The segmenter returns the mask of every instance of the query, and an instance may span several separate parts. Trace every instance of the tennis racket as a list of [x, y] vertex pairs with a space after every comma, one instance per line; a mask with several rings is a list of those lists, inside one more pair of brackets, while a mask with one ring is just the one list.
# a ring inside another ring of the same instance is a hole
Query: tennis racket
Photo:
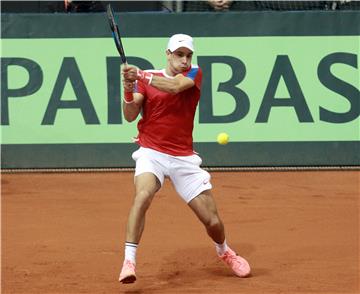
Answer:
[[121, 40], [121, 38], [118, 26], [116, 22], [115, 22], [113, 10], [110, 4], [108, 4], [107, 7], [107, 16], [109, 21], [110, 27], [112, 31], [113, 38], [115, 42], [116, 47], [120, 55], [122, 63], [127, 65], [127, 61], [123, 46]]

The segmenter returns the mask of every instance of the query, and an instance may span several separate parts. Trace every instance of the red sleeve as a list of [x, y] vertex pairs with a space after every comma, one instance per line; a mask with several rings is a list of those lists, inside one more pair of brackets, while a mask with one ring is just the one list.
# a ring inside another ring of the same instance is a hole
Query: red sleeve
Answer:
[[138, 93], [143, 94], [141, 95], [146, 96], [146, 90], [145, 86], [143, 82], [139, 80], [137, 80], [135, 84], [135, 92]]
[[195, 84], [195, 86], [199, 89], [201, 89], [202, 77], [202, 72], [201, 68], [196, 65], [192, 65], [190, 69], [186, 72], [182, 73], [185, 74], [183, 75], [193, 80]]

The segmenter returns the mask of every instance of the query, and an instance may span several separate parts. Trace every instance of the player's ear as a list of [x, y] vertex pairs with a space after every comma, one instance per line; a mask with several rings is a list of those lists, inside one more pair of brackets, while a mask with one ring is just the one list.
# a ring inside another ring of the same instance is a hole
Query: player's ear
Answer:
[[171, 56], [171, 52], [168, 48], [166, 51], [166, 56], [167, 62], [170, 62]]

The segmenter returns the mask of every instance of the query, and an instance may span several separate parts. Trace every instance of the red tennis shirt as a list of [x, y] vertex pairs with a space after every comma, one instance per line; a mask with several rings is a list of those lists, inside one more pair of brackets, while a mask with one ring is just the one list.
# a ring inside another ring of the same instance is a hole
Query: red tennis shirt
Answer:
[[[195, 113], [200, 97], [200, 93], [202, 78], [202, 70], [196, 65], [191, 65], [190, 69], [182, 73], [186, 77], [190, 78], [195, 82], [195, 86], [176, 94], [166, 93], [152, 86], [139, 81], [137, 83], [136, 92], [141, 93], [144, 97], [142, 108], [142, 117], [138, 123], [138, 136], [136, 141], [140, 146], [153, 149], [170, 155], [179, 156], [186, 156], [194, 154], [192, 133]], [[147, 70], [157, 76], [168, 77], [164, 70]]]

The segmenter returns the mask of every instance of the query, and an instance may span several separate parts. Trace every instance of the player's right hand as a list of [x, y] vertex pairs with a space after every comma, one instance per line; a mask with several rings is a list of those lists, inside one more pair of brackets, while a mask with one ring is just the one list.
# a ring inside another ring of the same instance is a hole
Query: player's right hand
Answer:
[[135, 87], [135, 83], [131, 81], [127, 80], [123, 80], [122, 84], [123, 83], [124, 90], [127, 92], [133, 92], [133, 91]]

